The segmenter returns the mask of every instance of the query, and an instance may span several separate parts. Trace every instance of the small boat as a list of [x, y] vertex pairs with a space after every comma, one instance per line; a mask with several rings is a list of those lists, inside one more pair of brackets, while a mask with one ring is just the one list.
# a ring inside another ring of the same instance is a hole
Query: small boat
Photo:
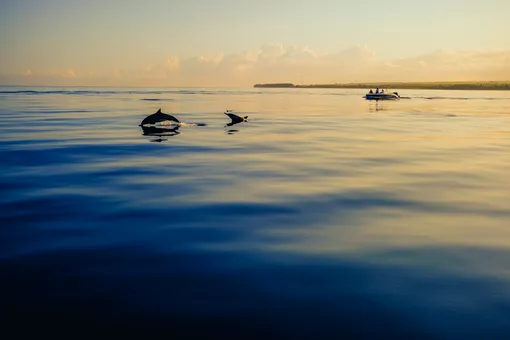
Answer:
[[399, 96], [398, 92], [387, 93], [382, 90], [381, 92], [373, 93], [367, 93], [364, 97], [365, 99], [370, 100], [399, 100], [400, 98], [400, 94]]

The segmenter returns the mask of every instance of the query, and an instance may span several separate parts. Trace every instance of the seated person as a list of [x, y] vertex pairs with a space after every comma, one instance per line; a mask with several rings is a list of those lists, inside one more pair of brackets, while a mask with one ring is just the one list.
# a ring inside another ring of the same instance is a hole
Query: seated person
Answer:
[[369, 94], [373, 94], [372, 88], [371, 90], [370, 88]]

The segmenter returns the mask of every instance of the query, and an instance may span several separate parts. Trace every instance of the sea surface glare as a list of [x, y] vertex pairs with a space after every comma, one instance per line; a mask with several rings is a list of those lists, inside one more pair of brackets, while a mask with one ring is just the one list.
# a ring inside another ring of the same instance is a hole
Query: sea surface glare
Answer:
[[[0, 321], [4, 334], [64, 335], [71, 339], [87, 334], [137, 335], [141, 338], [281, 339], [510, 339], [510, 92], [397, 90], [407, 100], [376, 102], [363, 100], [364, 90], [322, 89], [108, 88], [0, 87]], [[177, 129], [145, 135], [139, 122], [160, 108], [185, 123]], [[227, 127], [226, 108], [248, 117], [248, 121]]]

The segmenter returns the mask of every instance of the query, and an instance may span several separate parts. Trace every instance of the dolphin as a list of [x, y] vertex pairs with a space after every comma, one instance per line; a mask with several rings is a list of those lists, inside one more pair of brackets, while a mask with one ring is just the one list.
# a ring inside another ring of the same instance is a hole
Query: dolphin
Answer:
[[228, 126], [232, 126], [232, 125], [246, 121], [247, 121], [248, 117], [248, 116], [241, 117], [233, 113], [232, 110], [227, 110], [223, 113], [226, 115], [231, 119], [231, 122], [226, 125]]
[[140, 124], [140, 126], [142, 126], [148, 124], [154, 124], [165, 121], [173, 121], [177, 123], [180, 123], [180, 121], [172, 115], [163, 113], [162, 114], [161, 109], [160, 108], [157, 112], [146, 117]]

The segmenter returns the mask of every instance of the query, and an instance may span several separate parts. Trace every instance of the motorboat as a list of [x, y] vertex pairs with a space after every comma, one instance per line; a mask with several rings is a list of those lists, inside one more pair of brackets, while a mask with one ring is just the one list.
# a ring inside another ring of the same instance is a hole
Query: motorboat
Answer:
[[364, 96], [365, 99], [370, 100], [398, 100], [400, 99], [400, 95], [396, 92], [388, 93], [390, 92], [384, 92], [384, 90], [380, 92], [368, 93]]

